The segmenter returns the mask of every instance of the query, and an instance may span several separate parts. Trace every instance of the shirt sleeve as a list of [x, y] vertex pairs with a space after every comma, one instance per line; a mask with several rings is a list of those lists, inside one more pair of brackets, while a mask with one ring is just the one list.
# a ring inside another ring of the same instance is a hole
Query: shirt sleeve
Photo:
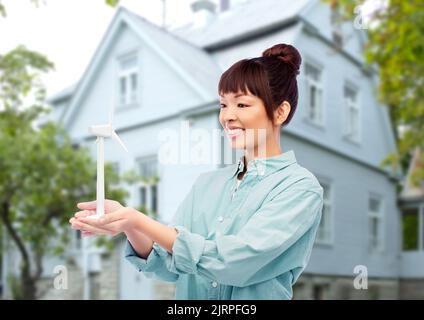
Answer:
[[[146, 260], [138, 255], [127, 238], [125, 250], [125, 257], [138, 271], [143, 272], [146, 277], [152, 279], [156, 279], [168, 282], [176, 282], [179, 276], [178, 272], [171, 271], [167, 266], [171, 264], [172, 255], [165, 249], [155, 242], [154, 241], [152, 249]], [[186, 218], [190, 216], [193, 209], [193, 196], [194, 186], [193, 186], [180, 205], [173, 217], [172, 222], [168, 225], [183, 225]]]
[[[197, 274], [225, 285], [243, 287], [271, 279], [281, 274], [304, 265], [311, 249], [314, 237], [310, 236], [308, 245], [297, 241], [309, 230], [313, 230], [312, 226], [319, 224], [323, 204], [322, 193], [306, 190], [292, 189], [280, 193], [260, 208], [236, 234], [228, 235], [218, 235], [213, 239], [206, 239], [201, 235], [191, 232], [185, 227], [181, 225], [175, 227], [178, 233], [172, 248], [173, 253], [168, 261], [168, 267], [170, 271], [181, 274]], [[290, 250], [297, 243], [299, 246], [294, 250]]]

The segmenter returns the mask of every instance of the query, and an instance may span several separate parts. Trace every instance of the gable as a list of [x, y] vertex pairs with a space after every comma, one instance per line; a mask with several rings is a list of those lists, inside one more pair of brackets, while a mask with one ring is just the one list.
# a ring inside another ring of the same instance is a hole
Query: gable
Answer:
[[[152, 73], [152, 81], [161, 77], [160, 84], [164, 90], [170, 88], [172, 92], [159, 93], [161, 99], [166, 96], [170, 97], [174, 96], [173, 108], [179, 108], [178, 100], [187, 90], [188, 86], [197, 99], [184, 95], [185, 103], [191, 107], [195, 104], [207, 103], [216, 98], [216, 91], [213, 85], [219, 74], [219, 69], [207, 53], [181, 40], [171, 39], [167, 32], [143, 19], [139, 19], [124, 8], [120, 8], [117, 12], [88, 67], [81, 79], [61, 120], [67, 129], [75, 122], [75, 117], [81, 110], [82, 101], [87, 98], [87, 92], [95, 80], [100, 81], [98, 85], [105, 94], [103, 101], [110, 92], [111, 87], [104, 84], [102, 79], [111, 79], [112, 71], [107, 69], [114, 68], [105, 62], [110, 55], [112, 48], [116, 47], [114, 43], [122, 36], [124, 30], [131, 30], [134, 34], [128, 42], [132, 44], [132, 48], [125, 48], [121, 50], [135, 50], [139, 45], [139, 51], [149, 52], [167, 65], [167, 69], [172, 70], [173, 74], [177, 76], [179, 80], [163, 77], [167, 74], [158, 66], [159, 70]], [[181, 57], [185, 53], [184, 58], [190, 62], [182, 67]], [[103, 67], [103, 78], [96, 78]], [[174, 52], [180, 53], [179, 60], [174, 56]], [[144, 67], [149, 68], [153, 64], [144, 64]], [[172, 90], [176, 91], [175, 95]]]
[[[73, 137], [80, 139], [88, 135], [88, 126], [95, 124], [107, 123], [109, 119], [109, 111], [115, 102], [114, 125], [117, 129], [134, 125], [145, 122], [174, 113], [179, 109], [183, 109], [189, 106], [200, 104], [202, 100], [189, 84], [182, 79], [180, 75], [176, 72], [130, 28], [126, 24], [122, 24], [98, 66], [96, 71], [90, 78], [89, 82], [84, 89], [84, 94], [80, 96], [77, 110], [69, 121], [68, 129]], [[137, 89], [138, 102], [134, 105], [119, 108], [118, 97], [118, 83], [119, 64], [122, 58], [129, 55], [134, 55], [137, 59], [138, 91]]]

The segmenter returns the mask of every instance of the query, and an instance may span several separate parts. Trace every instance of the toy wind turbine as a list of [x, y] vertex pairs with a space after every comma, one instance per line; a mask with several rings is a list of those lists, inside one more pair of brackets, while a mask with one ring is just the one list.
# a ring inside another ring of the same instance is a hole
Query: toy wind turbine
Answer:
[[104, 138], [111, 138], [118, 142], [127, 153], [128, 151], [126, 147], [122, 141], [116, 133], [112, 125], [113, 116], [114, 110], [114, 99], [113, 97], [109, 117], [109, 123], [101, 125], [94, 125], [90, 126], [89, 131], [97, 137], [96, 143], [97, 145], [97, 171], [96, 204], [96, 215], [89, 216], [99, 218], [104, 215], [104, 204], [105, 200], [104, 181]]

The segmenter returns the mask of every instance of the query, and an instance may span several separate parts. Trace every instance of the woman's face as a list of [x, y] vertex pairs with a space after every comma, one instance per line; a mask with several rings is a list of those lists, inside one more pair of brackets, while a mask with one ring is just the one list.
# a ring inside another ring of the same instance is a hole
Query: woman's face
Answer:
[[[273, 133], [273, 123], [268, 119], [263, 101], [249, 92], [245, 94], [240, 92], [236, 93], [228, 93], [220, 96], [220, 109], [219, 120], [227, 136], [231, 141], [232, 148], [253, 150], [258, 152], [264, 152], [267, 150], [266, 144], [274, 138]], [[261, 157], [261, 153], [257, 154]]]

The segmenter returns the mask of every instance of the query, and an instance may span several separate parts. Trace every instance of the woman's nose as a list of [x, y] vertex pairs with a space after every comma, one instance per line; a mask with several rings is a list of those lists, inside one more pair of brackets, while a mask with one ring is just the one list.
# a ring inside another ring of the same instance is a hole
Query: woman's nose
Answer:
[[232, 111], [225, 111], [222, 116], [222, 118], [225, 124], [226, 123], [227, 123], [231, 121], [232, 120], [237, 120], [237, 115]]

